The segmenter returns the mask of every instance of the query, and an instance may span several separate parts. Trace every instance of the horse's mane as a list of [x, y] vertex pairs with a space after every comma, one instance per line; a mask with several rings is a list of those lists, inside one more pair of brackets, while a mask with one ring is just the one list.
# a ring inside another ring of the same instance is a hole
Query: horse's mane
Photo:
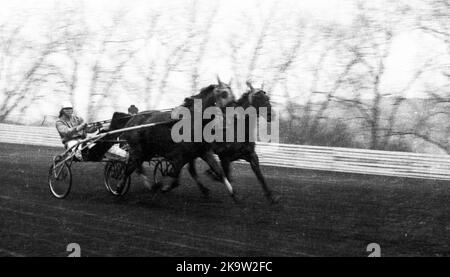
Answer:
[[120, 112], [114, 112], [114, 113], [111, 120], [110, 127], [111, 130], [115, 130], [118, 129], [123, 128], [130, 119], [131, 117], [129, 114]]
[[239, 99], [235, 101], [235, 105], [240, 106], [244, 104], [246, 102], [248, 102], [248, 96], [250, 93], [250, 91], [246, 91], [248, 92], [244, 92]]
[[[236, 100], [236, 104], [239, 105], [243, 105], [244, 103], [249, 101], [248, 98], [248, 97], [251, 92], [249, 89], [248, 91], [244, 92], [238, 100]], [[266, 95], [265, 96], [270, 102], [270, 96]]]
[[201, 89], [199, 93], [195, 95], [193, 95], [184, 99], [184, 103], [181, 105], [188, 108], [193, 106], [194, 100], [195, 99], [202, 99], [206, 98], [208, 94], [213, 93], [211, 92], [215, 89], [216, 85], [212, 84], [208, 86]]

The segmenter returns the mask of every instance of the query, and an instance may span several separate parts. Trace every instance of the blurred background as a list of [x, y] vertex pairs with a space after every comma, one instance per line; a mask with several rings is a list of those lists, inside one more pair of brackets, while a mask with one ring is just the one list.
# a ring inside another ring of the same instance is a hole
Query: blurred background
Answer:
[[181, 104], [184, 98], [215, 82], [218, 74], [224, 82], [232, 81], [231, 85], [237, 97], [246, 91], [245, 80], [252, 80], [253, 84], [269, 92], [274, 106], [280, 113], [280, 142], [301, 144], [434, 153], [449, 153], [450, 113], [450, 0], [395, 1], [385, 0], [366, 1], [352, 0], [302, 0], [288, 1], [224, 0], [106, 1], [100, 0], [78, 1], [0, 1], [0, 122], [33, 125], [53, 125], [62, 101], [72, 101], [77, 113], [87, 121], [109, 119], [114, 111], [125, 111], [132, 103], [141, 110], [170, 108]]

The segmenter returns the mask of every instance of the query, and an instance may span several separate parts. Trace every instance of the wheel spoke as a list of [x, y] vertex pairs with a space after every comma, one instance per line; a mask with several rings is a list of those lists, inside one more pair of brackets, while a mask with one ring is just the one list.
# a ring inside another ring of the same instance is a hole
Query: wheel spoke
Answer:
[[51, 191], [54, 196], [61, 199], [67, 196], [70, 190], [72, 181], [70, 167], [64, 162], [58, 164], [54, 163], [50, 168], [48, 178], [48, 182]]
[[119, 161], [109, 161], [105, 167], [104, 175], [105, 185], [108, 191], [110, 191], [113, 195], [118, 196], [124, 195], [128, 191], [130, 183], [130, 177], [127, 178], [123, 187], [121, 187], [119, 192], [118, 184], [125, 178], [126, 163]]

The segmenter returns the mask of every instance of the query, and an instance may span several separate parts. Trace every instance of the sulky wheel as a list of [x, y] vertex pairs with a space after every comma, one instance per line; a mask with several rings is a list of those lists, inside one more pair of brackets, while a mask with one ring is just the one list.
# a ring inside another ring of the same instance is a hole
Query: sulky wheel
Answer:
[[157, 161], [155, 166], [154, 169], [153, 176], [154, 180], [154, 184], [159, 184], [164, 176], [168, 176], [171, 172], [172, 174], [173, 168], [172, 163], [164, 159], [160, 159], [162, 160]]
[[125, 194], [128, 190], [130, 186], [130, 182], [131, 180], [130, 176], [126, 179], [124, 186], [121, 188], [118, 187], [119, 182], [124, 178], [126, 166], [126, 163], [122, 161], [116, 161], [112, 160], [107, 162], [105, 166], [104, 173], [104, 183], [108, 191], [112, 193], [115, 196], [121, 196]]
[[69, 193], [71, 188], [72, 182], [72, 177], [71, 170], [67, 162], [59, 162], [63, 159], [60, 157], [56, 157], [53, 163], [50, 167], [48, 177], [48, 182], [50, 189], [52, 193], [56, 198], [61, 199], [65, 198]]

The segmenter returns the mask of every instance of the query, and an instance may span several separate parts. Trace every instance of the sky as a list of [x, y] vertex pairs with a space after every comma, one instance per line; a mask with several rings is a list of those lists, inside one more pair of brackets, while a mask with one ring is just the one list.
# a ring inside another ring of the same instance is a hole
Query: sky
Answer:
[[[269, 15], [272, 9], [292, 11], [305, 19], [308, 24], [333, 24], [346, 27], [351, 24], [355, 16], [355, 0], [265, 0], [261, 1], [253, 0], [220, 0], [220, 8], [214, 21], [213, 36], [214, 46], [220, 49], [209, 50], [205, 58], [205, 64], [200, 70], [202, 84], [214, 82], [216, 75], [220, 75], [223, 80], [228, 80], [234, 76], [228, 58], [222, 54], [228, 50], [218, 42], [227, 40], [230, 34], [239, 37], [245, 37], [245, 32], [258, 32], [258, 20]], [[90, 27], [94, 29], [108, 23], [113, 13], [118, 10], [127, 11], [126, 24], [134, 27], [126, 31], [140, 33], [144, 27], [141, 22], [145, 22], [149, 10], [173, 14], [172, 22], [183, 24], [182, 17], [186, 12], [185, 7], [186, 0], [155, 0], [151, 1], [137, 0], [94, 0], [84, 1], [26, 0], [19, 1], [7, 0], [0, 0], [0, 18], [9, 18], [17, 21], [26, 20], [28, 24], [27, 35], [31, 38], [36, 37], [41, 26], [45, 25], [54, 15], [55, 7], [70, 5], [74, 3], [82, 2], [87, 21]], [[392, 46], [392, 54], [387, 61], [386, 77], [383, 85], [389, 90], [400, 90], [409, 80], [420, 65], [433, 55], [439, 56], [446, 51], [445, 46], [437, 43], [431, 38], [417, 32], [405, 29], [402, 33], [397, 35]], [[184, 90], [186, 81], [174, 72], [169, 94], [164, 95], [155, 108], [168, 108], [181, 101], [186, 96]], [[156, 41], [146, 54], [152, 56], [163, 56], [167, 51], [162, 42]], [[300, 92], [296, 95], [295, 91], [306, 90], [306, 87], [298, 89], [297, 84], [292, 83], [290, 98], [301, 103], [303, 98]], [[254, 18], [255, 26], [248, 26], [248, 30], [240, 30], [239, 20], [243, 17]], [[278, 91], [273, 92], [274, 100], [279, 103], [286, 101], [286, 95], [282, 92], [283, 88], [277, 87]], [[300, 64], [293, 72], [293, 79], [303, 78], [306, 74]], [[423, 88], [418, 87], [409, 91], [407, 97], [422, 97]], [[121, 94], [122, 110], [134, 101]], [[199, 1], [199, 5], [206, 10], [213, 6], [213, 1]], [[388, 0], [371, 1], [372, 5], [383, 8]], [[86, 105], [84, 96], [80, 96], [77, 101], [80, 107]], [[260, 83], [265, 82], [263, 74], [255, 78], [255, 82]], [[57, 107], [58, 100], [45, 103]], [[280, 21], [290, 26], [288, 19], [279, 18]], [[436, 83], [444, 81], [432, 79]], [[419, 7], [421, 1], [415, 1]], [[259, 64], [264, 64], [270, 61], [263, 61]], [[132, 35], [131, 32], [123, 35]], [[86, 76], [86, 81], [90, 78]]]

